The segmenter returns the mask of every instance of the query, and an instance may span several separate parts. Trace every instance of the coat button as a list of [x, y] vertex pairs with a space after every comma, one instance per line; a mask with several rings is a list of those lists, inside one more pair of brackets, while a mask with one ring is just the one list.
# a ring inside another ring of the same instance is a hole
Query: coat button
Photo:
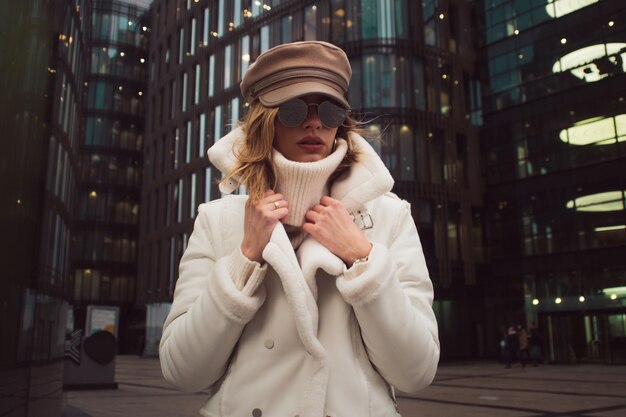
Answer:
[[268, 349], [272, 349], [274, 346], [274, 341], [271, 339], [266, 339], [264, 343], [264, 346]]
[[253, 408], [252, 415], [254, 417], [260, 417], [262, 416], [262, 412], [259, 408], [255, 408], [254, 410]]

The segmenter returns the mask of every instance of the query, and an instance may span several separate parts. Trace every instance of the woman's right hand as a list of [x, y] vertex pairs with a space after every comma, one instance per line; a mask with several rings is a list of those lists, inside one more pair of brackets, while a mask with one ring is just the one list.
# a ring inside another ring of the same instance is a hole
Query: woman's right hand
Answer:
[[282, 221], [288, 216], [288, 203], [284, 198], [282, 194], [278, 194], [271, 190], [267, 190], [262, 199], [252, 204], [250, 199], [246, 202], [244, 220], [244, 234], [241, 249], [244, 256], [250, 260], [262, 263], [262, 252], [269, 241], [274, 227], [278, 221]]

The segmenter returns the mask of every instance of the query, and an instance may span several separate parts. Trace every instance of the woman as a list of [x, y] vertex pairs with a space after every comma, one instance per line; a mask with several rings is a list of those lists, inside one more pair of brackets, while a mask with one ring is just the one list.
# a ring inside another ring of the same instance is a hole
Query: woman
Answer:
[[230, 196], [201, 205], [189, 245], [182, 258], [171, 312], [165, 322], [160, 348], [160, 360], [165, 378], [178, 388], [191, 392], [209, 388], [210, 398], [201, 412], [205, 417], [276, 416], [322, 417], [327, 416], [397, 416], [393, 387], [411, 393], [428, 385], [434, 377], [439, 355], [437, 327], [432, 307], [433, 292], [418, 235], [407, 203], [389, 193], [394, 181], [370, 145], [354, 131], [356, 123], [350, 118], [346, 96], [352, 69], [343, 50], [324, 42], [299, 42], [278, 46], [260, 55], [245, 75], [240, 88], [251, 107], [242, 126], [218, 141], [209, 151], [210, 161], [227, 176], [219, 187], [226, 194], [245, 184], [250, 196]]

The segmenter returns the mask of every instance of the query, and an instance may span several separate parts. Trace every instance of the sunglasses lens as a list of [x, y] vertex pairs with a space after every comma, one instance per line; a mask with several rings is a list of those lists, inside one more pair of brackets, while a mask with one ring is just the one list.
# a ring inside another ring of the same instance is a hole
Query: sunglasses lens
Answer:
[[[309, 106], [315, 106], [315, 104], [308, 104], [304, 101], [298, 98], [287, 101], [279, 106], [277, 115], [282, 124], [288, 127], [296, 127], [302, 124], [308, 116]], [[336, 128], [342, 125], [345, 120], [347, 112], [344, 108], [337, 105], [329, 101], [324, 101], [317, 106], [318, 118], [326, 128]]]
[[342, 125], [345, 120], [346, 116], [346, 110], [340, 106], [336, 105], [329, 101], [325, 101], [319, 104], [318, 111], [318, 115], [322, 124], [328, 128], [336, 128]]
[[299, 99], [292, 99], [280, 105], [278, 111], [277, 115], [282, 124], [288, 127], [296, 127], [300, 125], [306, 118], [308, 114], [308, 106], [303, 100]]

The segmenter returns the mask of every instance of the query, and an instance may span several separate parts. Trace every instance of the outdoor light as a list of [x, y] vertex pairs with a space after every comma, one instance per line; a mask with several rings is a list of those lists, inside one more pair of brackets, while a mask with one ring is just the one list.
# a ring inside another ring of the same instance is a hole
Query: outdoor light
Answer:
[[123, 52], [120, 52], [120, 56], [124, 57], [125, 56], [125, 52], [121, 51]]
[[518, 29], [515, 29], [514, 32], [515, 35], [518, 35], [520, 33]]
[[614, 21], [609, 21], [608, 24], [609, 28], [610, 27], [614, 26]]
[[140, 61], [141, 63], [145, 63], [145, 59], [143, 58], [141, 58]]
[[557, 304], [561, 304], [562, 300], [560, 297], [558, 297], [555, 299], [555, 303]]
[[610, 297], [611, 300], [615, 300], [617, 299], [617, 295], [615, 294], [611, 294]]
[[539, 304], [539, 300], [536, 298], [532, 300], [532, 304], [534, 305], [538, 305]]
[[584, 296], [580, 296], [579, 298], [579, 302], [585, 302], [585, 298]]
[[21, 199], [17, 199], [17, 204], [21, 204]]
[[562, 43], [560, 44], [564, 44], [568, 41], [567, 40], [566, 38], [562, 38], [560, 42]]
[[96, 191], [91, 191], [89, 195], [91, 199], [92, 198], [96, 198], [97, 196], [97, 195]]

